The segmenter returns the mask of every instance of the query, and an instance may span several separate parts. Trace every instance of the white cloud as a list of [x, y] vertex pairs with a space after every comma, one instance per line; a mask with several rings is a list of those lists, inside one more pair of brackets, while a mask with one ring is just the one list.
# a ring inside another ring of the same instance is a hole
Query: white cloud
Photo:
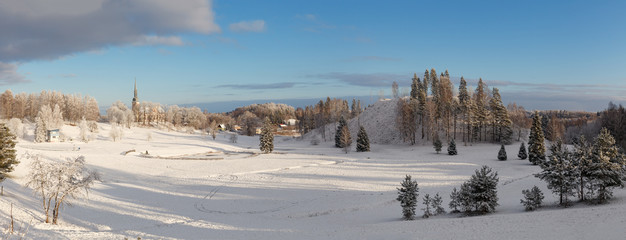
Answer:
[[243, 21], [236, 23], [235, 23], [229, 25], [229, 29], [234, 32], [262, 32], [266, 30], [266, 26], [265, 21], [261, 20], [256, 20], [252, 21]]
[[30, 81], [25, 78], [26, 77], [22, 75], [17, 72], [18, 67], [17, 64], [12, 64], [4, 63], [0, 62], [0, 85], [8, 85], [12, 84], [30, 82]]
[[132, 44], [135, 45], [139, 46], [146, 45], [163, 45], [180, 46], [185, 45], [183, 41], [180, 37], [176, 36], [168, 36], [164, 37], [158, 36], [142, 36], [144, 37]]

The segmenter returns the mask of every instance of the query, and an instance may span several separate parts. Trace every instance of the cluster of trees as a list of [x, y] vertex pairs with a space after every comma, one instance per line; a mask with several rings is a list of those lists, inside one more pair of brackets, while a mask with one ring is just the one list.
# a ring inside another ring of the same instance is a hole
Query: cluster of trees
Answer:
[[[468, 88], [467, 83], [461, 76], [457, 97], [453, 95], [453, 85], [447, 70], [438, 76], [435, 69], [425, 71], [423, 79], [414, 74], [409, 98], [403, 98], [398, 101], [397, 125], [405, 142], [415, 144], [418, 136], [422, 139], [438, 139], [440, 134], [444, 135], [447, 142], [451, 139], [456, 139], [459, 130], [465, 144], [477, 141], [490, 141], [508, 144], [512, 141], [513, 129], [513, 123], [508, 110], [503, 103], [497, 87], [490, 90], [487, 85], [480, 78], [475, 92]], [[521, 120], [519, 125], [524, 125]], [[461, 126], [457, 128], [459, 122]]]
[[326, 129], [324, 126], [330, 123], [337, 122], [340, 118], [349, 119], [356, 117], [363, 111], [360, 100], [353, 99], [351, 107], [346, 100], [332, 98], [327, 97], [326, 101], [320, 100], [319, 103], [313, 106], [307, 106], [304, 108], [297, 108], [295, 111], [295, 116], [298, 121], [298, 130], [303, 135], [315, 129], [319, 128], [323, 139], [326, 140]]
[[0, 117], [4, 119], [18, 118], [19, 119], [26, 119], [34, 121], [42, 107], [46, 106], [52, 109], [58, 108], [62, 116], [63, 120], [73, 123], [78, 123], [83, 117], [89, 121], [96, 121], [100, 118], [98, 104], [94, 97], [71, 94], [64, 94], [54, 91], [43, 91], [38, 94], [33, 94], [21, 93], [14, 95], [11, 90], [7, 90], [0, 95]]
[[618, 106], [612, 103], [609, 103], [608, 108], [601, 113], [600, 124], [601, 122], [601, 127], [605, 128], [611, 132], [615, 138], [616, 143], [624, 149], [626, 149], [626, 112], [625, 108], [621, 105]]
[[[489, 166], [482, 166], [482, 168], [475, 171], [469, 180], [462, 184], [459, 191], [455, 187], [450, 195], [449, 207], [453, 213], [463, 212], [466, 214], [484, 214], [493, 212], [498, 205], [497, 186], [499, 180], [497, 172], [494, 172]], [[417, 182], [412, 180], [410, 175], [407, 175], [398, 190], [398, 195], [397, 199], [402, 207], [403, 219], [408, 220], [413, 220], [415, 216], [415, 212], [419, 188]], [[423, 218], [427, 218], [431, 216], [446, 213], [441, 205], [442, 201], [438, 193], [432, 199], [427, 193], [423, 200], [425, 206]]]
[[122, 101], [117, 101], [110, 106], [107, 110], [107, 118], [110, 122], [130, 128], [133, 123], [137, 123], [145, 125], [156, 124], [170, 124], [176, 127], [191, 127], [197, 129], [205, 129], [208, 125], [206, 113], [197, 107], [180, 107], [177, 105], [172, 105], [166, 108], [159, 103], [147, 102], [142, 102], [139, 107], [137, 112], [133, 112], [132, 108], [128, 107]]

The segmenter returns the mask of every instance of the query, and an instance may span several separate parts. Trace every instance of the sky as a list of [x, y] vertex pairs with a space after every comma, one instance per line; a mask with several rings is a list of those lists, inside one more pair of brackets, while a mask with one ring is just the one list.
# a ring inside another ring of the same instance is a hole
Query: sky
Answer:
[[352, 96], [375, 98], [382, 92], [388, 97], [391, 93], [391, 83], [397, 80], [403, 92], [408, 90], [413, 73], [423, 76], [424, 70], [434, 68], [439, 73], [448, 69], [456, 89], [461, 75], [473, 85], [480, 77], [491, 87], [498, 87], [505, 103], [515, 102], [530, 110], [558, 109], [596, 111], [606, 108], [609, 101], [626, 104], [626, 5], [625, 1], [339, 1], [315, 1], [171, 0], [0, 0], [0, 90], [10, 89], [14, 92], [36, 93], [45, 90], [94, 96], [102, 107], [119, 100], [129, 105], [132, 98], [134, 80], [138, 82], [139, 100], [174, 105], [213, 103], [292, 102], [297, 99], [315, 99]]

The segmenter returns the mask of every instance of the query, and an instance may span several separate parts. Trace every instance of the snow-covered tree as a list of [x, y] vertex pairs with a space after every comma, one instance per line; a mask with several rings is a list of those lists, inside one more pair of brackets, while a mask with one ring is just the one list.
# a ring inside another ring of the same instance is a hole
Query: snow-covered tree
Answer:
[[85, 117], [82, 117], [82, 119], [79, 124], [79, 136], [80, 140], [84, 142], [88, 142], [89, 141], [89, 137], [88, 135], [89, 131], [89, 127], [88, 125]]
[[36, 117], [35, 120], [35, 142], [39, 143], [44, 142], [46, 141], [47, 129], [45, 124], [42, 118], [40, 117]]
[[442, 206], [443, 201], [439, 193], [435, 193], [437, 194], [433, 197], [431, 204], [431, 207], [434, 214], [434, 215], [445, 214], [446, 212], [444, 208]]
[[448, 205], [451, 210], [452, 213], [456, 213], [459, 212], [459, 208], [461, 207], [460, 198], [460, 192], [456, 190], [458, 189], [455, 187], [454, 186], [453, 190], [450, 195], [450, 199], [449, 205]]
[[518, 154], [519, 155], [517, 155], [520, 160], [525, 160], [528, 156], [527, 157], [526, 147], [523, 141], [520, 146], [520, 148]]
[[498, 153], [498, 160], [504, 161], [507, 160], [507, 154], [505, 149], [504, 144], [502, 144], [500, 149]]
[[274, 137], [272, 133], [272, 127], [269, 118], [266, 117], [265, 120], [264, 124], [261, 130], [260, 141], [260, 150], [264, 152], [265, 153], [269, 153], [273, 151], [274, 147]]
[[542, 127], [541, 117], [538, 112], [535, 112], [530, 133], [528, 145], [528, 157], [530, 162], [534, 165], [538, 165], [541, 160], [545, 160], [545, 147], [544, 143], [545, 139]]
[[370, 148], [369, 139], [365, 129], [363, 126], [360, 126], [359, 131], [357, 137], [357, 144], [356, 151], [359, 152], [369, 152], [370, 150]]
[[433, 142], [433, 146], [437, 153], [438, 155], [439, 153], [440, 151], [441, 153], [442, 147], [442, 143], [440, 139], [438, 138], [440, 137], [435, 137], [434, 141]]
[[524, 195], [524, 199], [519, 200], [524, 206], [526, 211], [533, 211], [541, 207], [542, 202], [544, 198], [544, 196], [541, 190], [536, 186], [535, 186], [531, 189], [527, 189], [522, 191], [523, 195]]
[[116, 123], [112, 123], [111, 126], [111, 128], [109, 132], [109, 136], [111, 137], [114, 142], [118, 140], [121, 140], [124, 134], [122, 128]]
[[344, 146], [341, 141], [341, 132], [344, 126], [347, 125], [346, 121], [343, 116], [342, 116], [338, 122], [338, 123], [335, 136], [335, 147], [339, 148], [343, 148]]
[[561, 140], [559, 139], [550, 146], [550, 155], [548, 159], [540, 162], [540, 166], [543, 171], [535, 175], [537, 177], [547, 182], [547, 187], [553, 191], [554, 193], [559, 195], [559, 204], [567, 206], [569, 203], [569, 197], [574, 196], [574, 192], [576, 188], [577, 178], [575, 175], [575, 170], [571, 160], [571, 154], [563, 144]]
[[448, 148], [447, 149], [448, 154], [451, 155], [457, 155], [457, 153], [456, 144], [454, 139], [452, 139], [449, 144]]
[[593, 147], [591, 143], [589, 143], [583, 134], [574, 144], [574, 149], [572, 155], [572, 163], [575, 169], [575, 174], [577, 177], [577, 189], [579, 200], [584, 201], [586, 198], [585, 189], [591, 189], [591, 193], [595, 192], [591, 184], [591, 173], [592, 155]]
[[15, 164], [16, 166], [19, 162], [16, 157], [16, 152], [15, 148], [16, 142], [15, 143], [16, 138], [4, 124], [0, 123], [0, 181], [4, 180], [6, 173], [13, 171]]
[[400, 188], [397, 188], [398, 192], [398, 196], [396, 200], [400, 201], [400, 204], [402, 208], [403, 219], [408, 220], [413, 220], [415, 217], [415, 211], [417, 203], [417, 199], [419, 190], [418, 183], [415, 181], [411, 180], [411, 176], [407, 175], [402, 183]]
[[425, 194], [425, 195], [423, 199], [424, 208], [421, 209], [424, 211], [423, 218], [429, 218], [429, 217], [434, 215], [431, 209], [431, 207], [433, 200], [430, 196], [429, 194]]
[[99, 180], [99, 175], [95, 172], [89, 170], [85, 165], [85, 159], [82, 155], [76, 158], [69, 158], [64, 161], [57, 162], [45, 161], [38, 156], [26, 156], [32, 159], [31, 164], [31, 169], [28, 175], [27, 187], [31, 187], [36, 194], [41, 196], [43, 205], [44, 213], [46, 217], [45, 223], [50, 223], [49, 214], [52, 207], [52, 223], [57, 224], [61, 207], [65, 204], [69, 205], [73, 199], [81, 198], [86, 196], [94, 182]]
[[499, 205], [498, 203], [497, 190], [497, 185], [499, 180], [497, 172], [494, 172], [489, 166], [484, 166], [480, 169], [475, 171], [475, 174], [471, 177], [469, 181], [469, 185], [471, 189], [471, 201], [475, 211], [479, 213], [489, 213], [495, 211], [495, 207]]
[[209, 133], [211, 136], [213, 140], [215, 140], [217, 135], [217, 128], [218, 126], [215, 120], [214, 120], [210, 122], [208, 128]]
[[352, 140], [349, 129], [347, 125], [345, 125], [341, 128], [340, 135], [340, 144], [341, 144], [343, 148], [345, 153], [347, 154], [350, 149], [351, 143], [352, 145]]
[[8, 121], [7, 126], [9, 129], [16, 137], [21, 138], [24, 136], [24, 124], [23, 124], [21, 119], [16, 118], [12, 118]]
[[591, 158], [591, 163], [589, 167], [589, 177], [591, 180], [590, 185], [593, 190], [597, 190], [597, 194], [595, 200], [600, 203], [605, 202], [612, 197], [612, 187], [624, 187], [625, 171], [625, 159], [623, 154], [619, 152], [619, 149], [616, 145], [614, 138], [606, 128], [603, 128], [600, 133], [596, 138], [594, 142]]

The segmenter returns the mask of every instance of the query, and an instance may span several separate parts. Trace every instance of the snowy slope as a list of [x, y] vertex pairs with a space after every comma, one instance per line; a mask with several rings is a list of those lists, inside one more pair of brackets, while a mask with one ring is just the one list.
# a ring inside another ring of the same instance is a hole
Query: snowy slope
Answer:
[[[507, 146], [509, 161], [496, 160], [499, 145], [479, 144], [470, 147], [458, 146], [459, 156], [436, 154], [430, 146], [372, 145], [372, 153], [345, 153], [326, 144], [312, 146], [309, 142], [276, 137], [274, 154], [259, 154], [257, 137], [240, 136], [237, 143], [229, 143], [227, 134], [220, 134], [215, 141], [206, 136], [139, 128], [125, 129], [125, 138], [115, 143], [107, 137], [110, 125], [100, 123], [100, 131], [92, 142], [37, 143], [21, 140], [18, 144], [18, 154], [31, 153], [53, 158], [60, 158], [84, 155], [90, 168], [98, 170], [102, 174], [103, 182], [95, 184], [88, 200], [75, 201], [74, 206], [62, 209], [59, 225], [44, 224], [40, 200], [27, 188], [23, 187], [30, 160], [24, 159], [4, 182], [4, 196], [0, 196], [0, 225], [5, 226], [9, 223], [10, 204], [13, 203], [13, 215], [19, 225], [28, 225], [26, 238], [33, 239], [143, 239], [587, 239], [621, 239], [625, 236], [626, 190], [616, 190], [614, 200], [608, 205], [578, 205], [565, 209], [555, 206], [556, 198], [545, 188], [545, 184], [531, 176], [540, 170], [526, 161], [516, 160], [517, 145]], [[500, 206], [494, 214], [477, 217], [462, 217], [451, 215], [402, 222], [400, 204], [395, 199], [396, 189], [406, 174], [411, 174], [419, 183], [420, 195], [441, 193], [447, 206], [450, 191], [464, 181], [481, 165], [488, 165], [498, 171], [500, 178], [498, 189]], [[535, 212], [525, 213], [519, 202], [521, 191], [537, 184], [545, 192], [548, 206]], [[78, 128], [66, 126], [62, 131], [68, 136], [78, 136]], [[146, 151], [153, 157], [147, 158], [138, 153]], [[137, 151], [126, 155], [120, 154], [132, 149]], [[153, 140], [146, 140], [149, 132]]]

